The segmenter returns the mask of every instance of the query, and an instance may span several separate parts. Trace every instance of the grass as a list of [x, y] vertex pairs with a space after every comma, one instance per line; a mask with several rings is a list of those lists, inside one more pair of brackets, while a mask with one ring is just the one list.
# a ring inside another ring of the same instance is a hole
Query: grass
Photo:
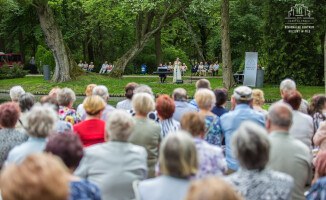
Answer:
[[[9, 90], [12, 86], [16, 85], [20, 85], [28, 92], [36, 94], [47, 94], [52, 88], [57, 86], [61, 88], [65, 87], [69, 87], [75, 91], [78, 96], [84, 94], [87, 85], [93, 83], [100, 85], [104, 85], [108, 87], [111, 96], [124, 96], [124, 88], [127, 83], [131, 82], [135, 82], [139, 84], [145, 84], [150, 86], [155, 94], [171, 94], [174, 89], [178, 87], [182, 87], [186, 89], [189, 96], [193, 96], [195, 92], [195, 79], [192, 84], [188, 83], [182, 84], [170, 84], [172, 81], [172, 77], [168, 77], [167, 80], [168, 84], [163, 84], [159, 83], [159, 77], [155, 78], [150, 78], [142, 76], [134, 78], [129, 78], [115, 79], [105, 76], [92, 73], [88, 73], [77, 78], [78, 79], [73, 81], [62, 83], [53, 83], [43, 80], [43, 77], [29, 77], [12, 79], [0, 80], [0, 89], [5, 90]], [[277, 101], [281, 98], [279, 90], [279, 85], [265, 84], [263, 88], [259, 88], [264, 91], [266, 101], [269, 102]], [[304, 99], [309, 99], [315, 94], [324, 94], [324, 86], [298, 86], [298, 90], [302, 93]], [[207, 78], [211, 83], [212, 88], [222, 87], [222, 79], [214, 77], [215, 78]], [[229, 94], [232, 94], [233, 89], [229, 90]]]

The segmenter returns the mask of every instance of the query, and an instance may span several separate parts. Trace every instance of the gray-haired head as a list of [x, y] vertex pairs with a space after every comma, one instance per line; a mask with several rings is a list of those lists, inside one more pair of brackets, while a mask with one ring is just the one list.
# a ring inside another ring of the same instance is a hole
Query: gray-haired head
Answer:
[[244, 121], [237, 130], [233, 133], [231, 140], [231, 146], [234, 157], [238, 160], [241, 166], [246, 169], [252, 170], [254, 169], [263, 170], [269, 160], [269, 156], [270, 144], [267, 136], [267, 132], [264, 128], [253, 122], [249, 121]]
[[283, 80], [280, 85], [280, 90], [285, 91], [283, 92], [288, 91], [294, 90], [296, 89], [296, 85], [295, 81], [289, 78], [287, 78]]
[[140, 85], [139, 86], [135, 88], [134, 93], [134, 94], [141, 93], [146, 93], [151, 95], [154, 100], [155, 98], [155, 96], [152, 90], [149, 86], [142, 84]]
[[27, 116], [27, 124], [25, 128], [28, 134], [31, 136], [39, 138], [45, 138], [49, 135], [55, 131], [57, 118], [57, 114], [55, 110], [52, 105], [48, 104], [47, 103], [42, 105], [38, 103], [36, 103], [28, 113]]
[[9, 94], [10, 94], [10, 98], [13, 100], [11, 101], [18, 102], [19, 99], [21, 95], [25, 93], [24, 89], [21, 86], [17, 85], [19, 86], [15, 86], [11, 88]]
[[183, 88], [177, 88], [173, 90], [173, 92], [172, 96], [175, 102], [176, 101], [187, 101], [187, 93], [185, 89]]
[[30, 93], [26, 93], [22, 95], [21, 96], [18, 101], [21, 111], [22, 112], [24, 112], [30, 110], [34, 104], [34, 95]]
[[93, 88], [93, 92], [92, 95], [97, 95], [103, 98], [104, 101], [107, 102], [109, 98], [109, 94], [108, 89], [106, 86], [102, 85], [99, 85]]
[[67, 107], [76, 100], [76, 97], [74, 91], [71, 89], [66, 87], [66, 88], [61, 89], [57, 95], [57, 99], [60, 106], [67, 106]]
[[273, 104], [269, 109], [268, 113], [267, 118], [271, 124], [271, 125], [279, 127], [283, 129], [290, 129], [293, 119], [293, 110], [288, 104], [280, 102]]
[[130, 114], [123, 110], [114, 110], [106, 116], [106, 131], [109, 137], [110, 142], [111, 141], [115, 141], [126, 142], [134, 130], [135, 126], [135, 124], [134, 120]]

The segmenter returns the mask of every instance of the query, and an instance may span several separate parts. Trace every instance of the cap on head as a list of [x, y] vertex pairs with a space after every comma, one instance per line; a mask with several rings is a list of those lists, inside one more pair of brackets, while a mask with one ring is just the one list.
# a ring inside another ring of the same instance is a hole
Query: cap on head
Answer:
[[246, 86], [240, 86], [236, 88], [235, 88], [233, 92], [233, 95], [236, 100], [248, 101], [251, 100], [252, 96], [252, 89]]

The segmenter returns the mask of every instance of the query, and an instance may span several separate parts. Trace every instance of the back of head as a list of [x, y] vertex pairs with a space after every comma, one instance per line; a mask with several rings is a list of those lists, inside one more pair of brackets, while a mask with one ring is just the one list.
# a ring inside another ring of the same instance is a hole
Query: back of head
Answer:
[[0, 105], [0, 125], [4, 128], [14, 128], [19, 118], [20, 114], [20, 110], [18, 104], [13, 102], [7, 102]]
[[95, 84], [89, 84], [88, 86], [87, 84], [86, 91], [85, 92], [86, 96], [91, 96], [93, 92], [94, 87], [98, 86]]
[[55, 110], [58, 112], [59, 110], [59, 104], [57, 100], [57, 99], [52, 96], [48, 95], [49, 96], [44, 96], [40, 99], [40, 103], [43, 104], [47, 103], [53, 105]]
[[134, 93], [135, 88], [139, 86], [137, 83], [133, 82], [129, 83], [125, 86], [125, 95], [127, 99], [132, 99], [132, 97]]
[[83, 102], [83, 106], [85, 110], [88, 115], [94, 116], [98, 114], [103, 110], [104, 110], [106, 105], [104, 101], [101, 96], [96, 95], [92, 95], [85, 98]]
[[21, 96], [18, 101], [21, 111], [22, 112], [24, 112], [30, 110], [34, 104], [34, 95], [30, 93], [26, 93], [22, 95]]
[[56, 99], [57, 99], [58, 93], [59, 93], [61, 89], [59, 87], [55, 87], [53, 88], [52, 88], [48, 95]]
[[134, 93], [134, 94], [141, 93], [146, 93], [152, 96], [153, 99], [155, 99], [155, 98], [154, 94], [152, 90], [149, 86], [145, 85], [142, 84], [135, 88]]
[[206, 79], [201, 79], [197, 81], [196, 84], [196, 90], [205, 88], [206, 89], [211, 89], [210, 82]]
[[312, 98], [311, 101], [311, 102], [308, 108], [308, 113], [312, 116], [316, 113], [320, 113], [322, 114], [326, 104], [326, 97], [323, 95], [319, 95], [317, 96]]
[[283, 92], [294, 90], [296, 89], [296, 84], [294, 80], [287, 78], [288, 79], [284, 79], [281, 83], [280, 86], [280, 90], [285, 91]]
[[109, 137], [110, 142], [111, 141], [115, 141], [126, 142], [134, 130], [135, 126], [135, 124], [134, 120], [131, 115], [127, 112], [123, 110], [115, 110], [111, 112], [106, 116], [106, 131]]
[[75, 94], [73, 90], [69, 88], [64, 88], [60, 90], [57, 96], [57, 99], [60, 106], [69, 106], [70, 103], [75, 101], [76, 99], [76, 98]]
[[194, 144], [192, 139], [189, 134], [181, 131], [167, 135], [165, 139], [164, 139], [160, 148], [159, 164], [162, 171], [162, 174], [178, 178], [187, 178], [191, 176], [196, 174], [198, 169], [198, 161], [196, 148]]
[[182, 130], [184, 130], [190, 133], [193, 137], [197, 137], [204, 133], [205, 133], [206, 127], [206, 123], [205, 118], [203, 115], [196, 112], [187, 112], [189, 113], [185, 113], [181, 118], [180, 122]]
[[299, 110], [301, 104], [302, 98], [302, 97], [301, 93], [295, 90], [291, 92], [290, 92], [285, 95], [284, 102], [289, 104], [293, 109], [294, 110]]
[[253, 91], [252, 89], [252, 94], [253, 104], [255, 105], [259, 105], [263, 102], [265, 101], [264, 96], [264, 92], [262, 90], [258, 89], [254, 89]]
[[231, 146], [234, 157], [238, 160], [241, 166], [246, 169], [253, 170], [264, 170], [265, 166], [269, 160], [269, 156], [270, 144], [267, 135], [267, 131], [262, 127], [253, 122], [249, 121], [244, 121], [240, 126], [234, 133], [231, 139]]
[[83, 145], [78, 135], [72, 132], [65, 132], [63, 133], [56, 133], [50, 136], [45, 149], [45, 152], [49, 152], [61, 158], [64, 163], [67, 167], [71, 169], [75, 169], [79, 164], [84, 154], [83, 149]]
[[246, 86], [240, 86], [236, 88], [235, 88], [233, 92], [233, 96], [235, 100], [237, 105], [241, 104], [245, 104], [249, 105], [251, 103], [252, 97], [252, 89]]
[[318, 174], [318, 176], [319, 178], [324, 177], [326, 176], [326, 151], [324, 150], [321, 152], [319, 152], [315, 162], [316, 171]]
[[175, 104], [173, 100], [167, 95], [162, 95], [158, 97], [156, 101], [156, 105], [155, 108], [159, 116], [163, 118], [163, 120], [171, 118], [173, 116], [175, 109]]
[[99, 85], [93, 88], [93, 95], [97, 95], [101, 97], [102, 97], [102, 99], [106, 102], [108, 100], [109, 94], [107, 87], [103, 85]]
[[289, 129], [292, 124], [293, 117], [292, 110], [292, 109], [288, 104], [279, 102], [272, 105], [269, 109], [267, 117], [271, 124], [272, 125], [282, 128], [287, 129]]
[[187, 93], [185, 89], [183, 88], [177, 88], [173, 90], [173, 94], [172, 95], [174, 100], [177, 101], [187, 101]]
[[26, 127], [25, 128], [29, 135], [34, 137], [41, 138], [45, 138], [52, 133], [56, 129], [57, 114], [51, 105], [49, 104], [39, 105], [41, 104], [35, 104], [29, 112], [28, 111], [27, 118], [27, 122], [28, 126]]
[[10, 94], [10, 98], [13, 99], [11, 100], [17, 102], [19, 99], [21, 95], [25, 93], [24, 89], [20, 86], [18, 85], [19, 86], [15, 86], [11, 88], [9, 94]]
[[214, 104], [218, 107], [221, 107], [226, 102], [228, 97], [228, 93], [226, 89], [224, 88], [216, 88], [214, 91], [215, 96], [216, 100], [216, 104]]
[[192, 182], [189, 189], [188, 194], [185, 200], [242, 200], [242, 199], [232, 187], [227, 183], [223, 180], [219, 178], [215, 178], [211, 177], [213, 178], [208, 178]]
[[132, 105], [133, 109], [135, 112], [143, 115], [147, 115], [147, 114], [155, 109], [155, 103], [153, 98], [150, 94], [146, 93], [136, 93], [133, 97], [132, 101]]
[[42, 199], [51, 200], [64, 200], [68, 199], [69, 193], [69, 182], [67, 174], [67, 170], [61, 161], [53, 156], [49, 155], [42, 153], [44, 154], [35, 154], [28, 156], [20, 165], [11, 164], [4, 168], [1, 173], [0, 182], [1, 194], [4, 200], [38, 200]]
[[200, 89], [196, 91], [195, 95], [195, 99], [197, 104], [200, 109], [211, 109], [211, 108], [215, 103], [216, 99], [214, 93], [209, 89]]

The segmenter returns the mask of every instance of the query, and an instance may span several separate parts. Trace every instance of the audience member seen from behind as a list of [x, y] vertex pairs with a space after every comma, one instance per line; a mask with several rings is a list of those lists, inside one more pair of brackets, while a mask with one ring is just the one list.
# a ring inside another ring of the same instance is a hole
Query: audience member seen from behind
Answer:
[[258, 89], [254, 89], [253, 91], [252, 89], [252, 100], [253, 98], [252, 106], [255, 111], [256, 109], [256, 111], [261, 113], [265, 116], [266, 116], [268, 112], [264, 109], [261, 107], [264, 105], [265, 101], [264, 96], [264, 92], [262, 90]]
[[220, 117], [224, 114], [228, 112], [229, 111], [225, 109], [225, 106], [227, 102], [228, 97], [228, 93], [226, 89], [224, 88], [216, 88], [214, 91], [215, 96], [216, 100], [216, 101], [215, 105], [211, 111], [211, 112]]
[[52, 88], [48, 95], [49, 96], [50, 96], [56, 99], [57, 101], [58, 93], [62, 90], [58, 87], [53, 87], [55, 88]]
[[190, 112], [197, 112], [197, 108], [195, 106], [191, 105], [187, 102], [187, 93], [185, 89], [183, 88], [177, 88], [173, 90], [172, 98], [173, 98], [175, 106], [175, 110], [173, 115], [173, 119], [179, 122], [181, 118], [185, 113]]
[[177, 132], [174, 134], [169, 134], [163, 141], [160, 147], [160, 151], [159, 164], [163, 175], [156, 178], [150, 179], [140, 182], [138, 189], [141, 200], [153, 200], [151, 199], [160, 200], [177, 200], [184, 199], [188, 191], [189, 186], [190, 182], [189, 178], [197, 173], [198, 167], [197, 152], [194, 144], [191, 138], [188, 133], [181, 132]]
[[12, 101], [13, 102], [18, 102], [19, 99], [21, 95], [25, 94], [25, 92], [23, 88], [22, 87], [18, 85], [19, 86], [15, 86], [10, 89], [9, 94]]
[[317, 152], [318, 154], [316, 155], [318, 155], [320, 151], [321, 152], [326, 150], [326, 121], [322, 121], [324, 122], [321, 122], [318, 129], [313, 138], [313, 141], [314, 145], [318, 146]]
[[250, 105], [252, 102], [252, 91], [249, 87], [245, 86], [239, 86], [233, 90], [233, 95], [231, 99], [232, 104], [236, 107], [234, 110], [229, 112], [222, 115], [220, 119], [220, 124], [223, 134], [225, 138], [225, 144], [226, 150], [225, 150], [227, 165], [228, 163], [228, 170], [227, 174], [234, 173], [232, 172], [237, 171], [239, 166], [237, 160], [233, 158], [231, 145], [230, 144], [231, 138], [233, 134], [240, 126], [243, 121], [249, 120], [254, 122], [264, 127], [265, 125], [265, 120], [262, 114], [257, 112], [250, 107]]
[[84, 107], [87, 115], [86, 120], [74, 125], [73, 128], [74, 132], [79, 135], [84, 147], [86, 147], [99, 143], [103, 143], [104, 141], [105, 125], [105, 121], [101, 120], [101, 118], [103, 111], [105, 107], [105, 103], [101, 97], [97, 95], [92, 95], [94, 96], [89, 96], [84, 99], [83, 104]]
[[[296, 91], [296, 84], [294, 80], [287, 78], [282, 81], [280, 85], [280, 91], [282, 99], [280, 102], [283, 102], [287, 94], [293, 92], [291, 91]], [[299, 111], [304, 113], [307, 114], [308, 112], [308, 102], [304, 99], [302, 99], [300, 106]]]
[[154, 169], [157, 162], [158, 154], [158, 147], [160, 143], [161, 139], [161, 129], [159, 124], [152, 120], [147, 118], [148, 113], [154, 110], [155, 104], [152, 96], [146, 93], [138, 93], [133, 96], [132, 104], [133, 102], [133, 109], [135, 112], [134, 121], [135, 119], [135, 129], [129, 139], [129, 142], [144, 147], [146, 150], [148, 155], [147, 159], [148, 171], [148, 178], [153, 178], [155, 175], [155, 171]]
[[19, 108], [17, 104], [12, 102], [8, 102], [0, 105], [0, 124], [2, 128], [0, 131], [0, 171], [1, 169], [3, 164], [6, 159], [8, 154], [11, 149], [20, 144], [24, 142], [28, 139], [28, 137], [23, 130], [19, 130], [15, 129], [15, 126], [19, 118]]
[[[201, 79], [197, 81], [196, 84], [196, 91], [198, 91], [200, 89], [207, 89], [211, 90], [211, 88], [209, 80], [205, 79]], [[197, 99], [194, 99], [192, 100], [188, 103], [196, 107], [198, 111], [199, 109], [197, 105], [196, 100]]]
[[[60, 119], [58, 115], [57, 114], [56, 127], [56, 132], [63, 133], [63, 132], [73, 130], [73, 126], [68, 122], [61, 120]], [[54, 97], [50, 96], [44, 96], [40, 99], [40, 103], [42, 104], [46, 104], [47, 103], [53, 106], [53, 108], [58, 114], [59, 110], [59, 106], [58, 102]]]
[[188, 194], [185, 200], [243, 200], [243, 198], [237, 194], [233, 188], [226, 182], [223, 180], [219, 178], [205, 178], [207, 179], [199, 180], [195, 181], [191, 183]]
[[292, 199], [304, 200], [305, 198], [304, 193], [306, 185], [311, 183], [311, 177], [312, 173], [311, 166], [311, 156], [308, 148], [305, 144], [298, 140], [290, 136], [289, 132], [292, 122], [293, 118], [292, 109], [288, 104], [282, 103], [275, 103], [269, 108], [269, 112], [267, 116], [266, 123], [266, 130], [270, 133], [269, 138], [271, 146], [270, 153], [270, 157], [268, 165], [268, 169], [279, 171], [291, 175], [294, 179], [294, 188], [292, 194]]
[[[84, 121], [86, 118], [86, 112], [84, 108], [83, 103], [82, 103], [78, 105], [77, 108], [76, 112], [81, 116], [81, 120]], [[93, 88], [97, 86], [96, 84], [90, 84], [88, 85], [87, 85], [85, 93], [86, 97], [91, 96], [93, 91]]]
[[57, 96], [57, 98], [59, 105], [59, 118], [64, 121], [71, 123], [73, 125], [79, 123], [81, 120], [81, 116], [72, 108], [74, 101], [75, 103], [76, 97], [74, 91], [69, 88], [64, 88], [60, 90]]
[[302, 98], [302, 95], [297, 91], [292, 91], [294, 92], [290, 93], [285, 97], [284, 102], [289, 104], [292, 107], [293, 111], [293, 120], [292, 125], [289, 131], [290, 135], [304, 143], [309, 149], [309, 152], [312, 153], [312, 139], [314, 131], [313, 122], [313, 121], [312, 117], [299, 111], [298, 110], [300, 106]]
[[159, 119], [160, 119], [159, 123], [161, 127], [161, 137], [163, 138], [168, 134], [172, 132], [175, 132], [180, 129], [180, 123], [177, 121], [173, 119], [173, 114], [175, 111], [175, 105], [173, 100], [167, 95], [162, 95], [157, 98], [155, 108], [158, 114]]
[[28, 126], [26, 116], [28, 112], [32, 107], [34, 104], [34, 95], [30, 93], [26, 93], [22, 95], [21, 96], [18, 101], [18, 102], [20, 109], [20, 117], [18, 121], [18, 123], [16, 123], [16, 128], [19, 129], [24, 129], [25, 126]]
[[128, 139], [132, 133], [135, 127], [135, 123], [132, 117], [127, 112], [120, 110], [115, 110], [107, 116], [106, 125], [106, 139], [108, 142], [94, 145], [85, 149], [85, 155], [75, 173], [76, 175], [89, 180], [98, 185], [102, 193], [102, 199], [119, 200], [129, 200], [135, 198], [132, 186], [132, 183], [136, 180], [144, 180], [147, 176], [147, 166], [146, 161], [147, 155], [146, 150], [142, 147], [129, 143]]
[[88, 180], [79, 178], [79, 177], [73, 175], [73, 173], [79, 164], [84, 154], [83, 149], [83, 145], [78, 135], [77, 135], [72, 132], [66, 132], [64, 133], [57, 133], [50, 136], [45, 149], [45, 152], [49, 152], [49, 153], [59, 157], [62, 160], [69, 170], [70, 192], [70, 196], [69, 200], [77, 200], [81, 199], [96, 200], [101, 200], [101, 194], [99, 188]]
[[269, 160], [270, 143], [269, 143], [267, 131], [262, 127], [251, 121], [244, 121], [233, 135], [231, 141], [231, 145], [233, 154], [240, 164], [241, 168], [236, 172], [227, 177], [226, 180], [233, 184], [235, 189], [247, 199], [254, 200], [266, 199], [273, 200], [287, 200], [291, 198], [291, 193], [293, 186], [293, 178], [287, 174], [270, 170], [265, 170], [265, 167]]
[[11, 164], [3, 169], [1, 173], [0, 180], [1, 197], [5, 200], [67, 200], [69, 196], [69, 183], [68, 178], [67, 169], [61, 161], [61, 160], [50, 155], [42, 153], [43, 154], [36, 154], [28, 156], [21, 164]]
[[116, 107], [117, 109], [130, 110], [132, 109], [132, 99], [134, 92], [135, 88], [139, 86], [137, 83], [133, 82], [129, 83], [125, 86], [125, 95], [126, 99], [119, 102], [118, 102]]
[[318, 200], [325, 199], [326, 197], [326, 151], [321, 151], [318, 155], [315, 163], [315, 167], [316, 167], [314, 180], [312, 182], [312, 186], [309, 191], [309, 193], [306, 197], [307, 200]]
[[198, 171], [196, 175], [196, 179], [199, 179], [211, 176], [219, 176], [223, 175], [226, 171], [227, 167], [223, 151], [220, 147], [210, 144], [203, 140], [206, 129], [206, 123], [205, 118], [203, 115], [196, 112], [189, 112], [184, 114], [181, 120], [181, 128], [191, 134], [196, 147], [199, 163], [199, 167]]
[[308, 110], [309, 114], [312, 116], [314, 125], [314, 132], [318, 131], [319, 125], [322, 121], [325, 121], [326, 117], [324, 113], [326, 113], [326, 97], [323, 95], [319, 95], [317, 96], [312, 98]]
[[206, 129], [204, 135], [205, 140], [209, 143], [214, 145], [221, 146], [222, 142], [222, 134], [221, 129], [219, 124], [220, 122], [220, 118], [213, 113], [211, 111], [215, 102], [215, 96], [213, 92], [211, 90], [207, 89], [200, 89], [195, 93], [195, 97], [197, 104], [199, 108], [199, 113], [205, 116], [206, 125]]
[[57, 119], [57, 115], [52, 106], [48, 104], [42, 105], [36, 104], [30, 111], [27, 116], [27, 120], [28, 126], [25, 128], [29, 136], [28, 140], [20, 145], [13, 148], [9, 153], [5, 164], [12, 163], [21, 163], [28, 155], [41, 152], [44, 150], [46, 143], [46, 138], [55, 131], [56, 126], [55, 125]]
[[93, 95], [97, 95], [101, 97], [102, 97], [103, 101], [104, 99], [105, 104], [106, 104], [101, 117], [101, 120], [106, 120], [106, 115], [111, 112], [115, 109], [113, 106], [107, 104], [107, 101], [108, 103], [110, 97], [109, 94], [107, 87], [103, 85], [100, 85], [96, 86], [93, 90]]

